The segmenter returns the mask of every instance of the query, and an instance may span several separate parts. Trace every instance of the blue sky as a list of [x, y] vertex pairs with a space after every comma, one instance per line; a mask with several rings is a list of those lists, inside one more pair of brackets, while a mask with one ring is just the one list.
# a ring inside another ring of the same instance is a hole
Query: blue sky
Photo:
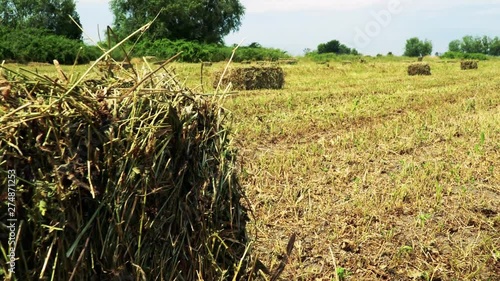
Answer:
[[[451, 40], [459, 39], [466, 35], [477, 35], [500, 36], [500, 0], [442, 0], [438, 1], [424, 0], [296, 0], [239, 0], [247, 8], [239, 31], [228, 35], [225, 39], [226, 44], [239, 43], [243, 40], [243, 46], [257, 41], [263, 46], [283, 49], [294, 55], [301, 55], [306, 48], [314, 49], [321, 43], [336, 39], [349, 46], [357, 49], [364, 54], [373, 55], [378, 53], [385, 54], [390, 51], [396, 54], [402, 54], [406, 39], [413, 37], [432, 40], [434, 47], [433, 52], [445, 52]], [[113, 16], [109, 9], [108, 0], [77, 0], [77, 8], [83, 27], [91, 37], [97, 39], [97, 30], [103, 31], [112, 22]]]

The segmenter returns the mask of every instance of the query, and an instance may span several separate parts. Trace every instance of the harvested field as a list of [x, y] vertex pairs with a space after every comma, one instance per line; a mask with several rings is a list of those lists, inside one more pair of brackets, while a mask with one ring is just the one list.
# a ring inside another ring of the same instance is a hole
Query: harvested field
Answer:
[[277, 264], [290, 235], [297, 232], [296, 248], [281, 280], [335, 280], [335, 272], [344, 272], [347, 280], [500, 280], [500, 126], [500, 61], [484, 62], [480, 71], [463, 73], [456, 65], [440, 64], [433, 69], [433, 76], [423, 79], [410, 79], [400, 69], [406, 64], [398, 62], [377, 62], [377, 66], [385, 68], [386, 73], [358, 64], [340, 77], [333, 77], [328, 70], [314, 64], [303, 64], [287, 69], [287, 90], [261, 91], [247, 95], [235, 96], [227, 105], [234, 113], [239, 134], [236, 138], [244, 159], [245, 185], [256, 216], [253, 226], [257, 234], [256, 249], [265, 264]]
[[[456, 63], [433, 63], [433, 75], [415, 79], [402, 70], [408, 62], [377, 60], [365, 64], [354, 63], [336, 71], [305, 60], [296, 65], [282, 65], [287, 77], [287, 89], [241, 92], [230, 95], [224, 105], [232, 114], [232, 143], [240, 151], [242, 184], [248, 197], [250, 223], [246, 226], [253, 242], [252, 255], [258, 256], [262, 263], [273, 270], [283, 261], [290, 236], [296, 234], [295, 246], [279, 280], [350, 280], [500, 280], [500, 147], [498, 141], [500, 137], [500, 60], [483, 61], [478, 71], [462, 72]], [[175, 63], [178, 77], [187, 77], [186, 84], [194, 89], [199, 87], [199, 65]], [[212, 81], [205, 81], [205, 90], [212, 86]], [[214, 64], [213, 68], [224, 68], [223, 64]]]

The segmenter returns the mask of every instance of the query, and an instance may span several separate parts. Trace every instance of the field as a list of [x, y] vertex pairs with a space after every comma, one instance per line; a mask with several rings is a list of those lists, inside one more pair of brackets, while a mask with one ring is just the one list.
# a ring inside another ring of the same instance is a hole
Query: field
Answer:
[[290, 262], [283, 273], [283, 280], [335, 280], [335, 272], [349, 280], [500, 280], [500, 62], [480, 62], [480, 71], [461, 71], [458, 63], [443, 63], [437, 60], [431, 62], [434, 74], [429, 77], [409, 77], [406, 73], [407, 63], [376, 61], [365, 64], [330, 63], [329, 67], [312, 63], [302, 63], [296, 66], [284, 66], [287, 76], [285, 89], [278, 91], [253, 91], [234, 96], [227, 101], [227, 106], [234, 114], [236, 134], [235, 141], [242, 154], [244, 181], [255, 217], [253, 234], [257, 236], [256, 251], [265, 264], [278, 264], [292, 233], [297, 233], [297, 241]]
[[[406, 72], [408, 61], [374, 59], [364, 63], [331, 62], [327, 65], [301, 61], [296, 65], [285, 65], [286, 83], [284, 90], [268, 90], [231, 93], [223, 102], [232, 116], [233, 142], [240, 152], [241, 176], [252, 212], [249, 233], [254, 240], [253, 254], [272, 271], [283, 260], [289, 237], [296, 233], [295, 247], [280, 278], [289, 280], [500, 280], [500, 61], [480, 62], [478, 71], [461, 71], [459, 63], [429, 59], [433, 75], [410, 77]], [[173, 64], [181, 80], [186, 77], [186, 85], [200, 91], [200, 64]], [[211, 92], [211, 72], [223, 68], [224, 64], [216, 64], [204, 70], [203, 90]]]

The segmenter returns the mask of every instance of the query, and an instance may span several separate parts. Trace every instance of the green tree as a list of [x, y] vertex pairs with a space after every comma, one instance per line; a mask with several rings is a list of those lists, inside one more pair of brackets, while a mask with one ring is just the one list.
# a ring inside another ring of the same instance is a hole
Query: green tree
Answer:
[[340, 53], [340, 42], [337, 40], [332, 40], [326, 43], [322, 43], [318, 45], [317, 50], [319, 54], [326, 53], [336, 53], [336, 54]]
[[431, 41], [427, 40], [423, 41], [416, 37], [407, 40], [405, 48], [404, 56], [414, 57], [430, 55], [432, 52], [433, 46]]
[[455, 52], [459, 52], [467, 54], [475, 54], [496, 55], [494, 54], [500, 55], [499, 51], [497, 51], [499, 47], [498, 44], [500, 45], [498, 37], [493, 38], [493, 39], [487, 36], [474, 36], [468, 35], [459, 40], [455, 40], [449, 43], [449, 51]]
[[498, 37], [496, 37], [491, 40], [490, 45], [489, 54], [493, 56], [500, 56], [500, 38]]
[[322, 43], [318, 45], [317, 50], [318, 54], [326, 53], [345, 54], [353, 54], [357, 55], [358, 54], [357, 50], [353, 49], [351, 49], [345, 45], [340, 43], [338, 40], [332, 40], [326, 43]]
[[241, 23], [241, 19], [244, 13], [244, 8], [239, 0], [153, 0], [149, 1], [137, 0], [111, 0], [110, 4], [114, 17], [113, 27], [115, 31], [119, 36], [124, 37], [130, 34], [148, 22], [154, 19], [158, 15], [157, 19], [144, 36], [152, 40], [167, 38], [171, 40], [177, 40], [181, 39], [206, 43], [222, 43], [223, 37], [233, 31], [237, 31]]
[[460, 52], [461, 50], [461, 41], [459, 40], [454, 40], [449, 43], [449, 51], [454, 52]]
[[78, 12], [76, 12], [75, 0], [0, 0], [0, 24], [9, 28], [16, 29], [34, 28], [47, 30], [53, 34], [63, 36], [70, 39], [81, 39], [82, 32], [71, 20], [69, 16], [72, 16], [79, 25], [80, 23]]
[[462, 52], [467, 53], [482, 53], [484, 52], [481, 38], [479, 37], [473, 38], [475, 37], [468, 35], [470, 36], [464, 36], [462, 40], [461, 49]]

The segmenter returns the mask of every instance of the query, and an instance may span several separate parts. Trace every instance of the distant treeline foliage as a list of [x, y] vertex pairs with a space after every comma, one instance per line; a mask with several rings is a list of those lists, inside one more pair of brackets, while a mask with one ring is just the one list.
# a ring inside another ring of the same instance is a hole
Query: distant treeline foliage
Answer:
[[[132, 52], [132, 56], [140, 57], [143, 56], [154, 56], [160, 59], [166, 59], [171, 57], [180, 52], [179, 61], [186, 62], [194, 62], [207, 61], [216, 62], [228, 60], [232, 53], [234, 46], [227, 46], [215, 44], [203, 44], [195, 42], [191, 42], [182, 40], [173, 41], [166, 39], [161, 39], [154, 41], [144, 40], [138, 43], [134, 48]], [[248, 46], [242, 46], [237, 49], [233, 61], [238, 62], [249, 60], [259, 61], [266, 60], [273, 61], [282, 58], [289, 58], [290, 56], [285, 51], [272, 48], [264, 48], [257, 43], [253, 43]]]
[[96, 46], [89, 46], [78, 40], [69, 39], [63, 36], [55, 35], [51, 32], [46, 30], [32, 28], [14, 29], [3, 26], [0, 26], [0, 60], [9, 60], [22, 63], [31, 62], [52, 62], [55, 58], [62, 64], [86, 63], [99, 57], [102, 53]]
[[[62, 64], [87, 63], [98, 58], [103, 53], [98, 47], [86, 45], [79, 40], [72, 40], [62, 36], [54, 35], [50, 31], [38, 29], [13, 29], [0, 26], [0, 60], [14, 61], [22, 63], [33, 62], [45, 62], [52, 63], [55, 58]], [[160, 59], [167, 59], [182, 51], [177, 61], [190, 62], [210, 61], [215, 62], [228, 60], [235, 46], [228, 46], [213, 44], [204, 44], [182, 40], [172, 41], [165, 39], [155, 41], [141, 40], [131, 51], [131, 57], [154, 56]], [[239, 47], [233, 59], [234, 62], [246, 61], [276, 60], [291, 57], [286, 52], [278, 49], [266, 48], [257, 43], [253, 43], [248, 46]], [[122, 51], [118, 50], [111, 54], [116, 60], [123, 60], [125, 56]], [[130, 50], [132, 46], [125, 46], [125, 49]], [[108, 48], [107, 44], [101, 43], [103, 47]]]
[[492, 38], [487, 36], [480, 37], [479, 35], [474, 37], [469, 35], [464, 37], [460, 40], [454, 40], [449, 43], [449, 52], [456, 52], [468, 54], [481, 54], [495, 56], [500, 56], [500, 38], [496, 37]]

